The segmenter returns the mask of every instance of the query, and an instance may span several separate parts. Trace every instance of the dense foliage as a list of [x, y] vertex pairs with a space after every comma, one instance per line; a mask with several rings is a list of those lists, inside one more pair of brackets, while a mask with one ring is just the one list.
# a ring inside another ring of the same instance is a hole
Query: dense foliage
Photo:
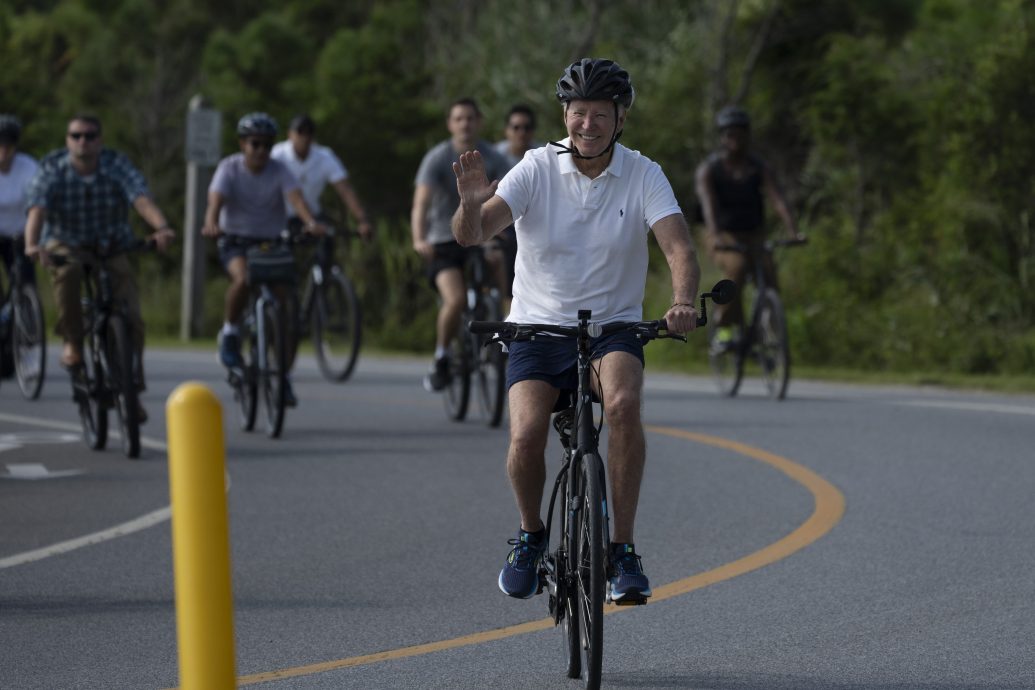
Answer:
[[[550, 90], [563, 65], [582, 55], [611, 56], [629, 69], [639, 92], [623, 142], [661, 162], [688, 216], [694, 216], [693, 169], [715, 144], [711, 116], [725, 102], [740, 101], [754, 113], [756, 146], [777, 171], [812, 244], [781, 258], [796, 358], [813, 364], [986, 373], [1026, 372], [1035, 368], [1035, 235], [1031, 215], [1035, 195], [1035, 35], [1035, 6], [1022, 0], [869, 0], [840, 4], [823, 0], [547, 1], [310, 0], [203, 3], [196, 0], [68, 0], [37, 2], [14, 0], [0, 6], [0, 111], [17, 113], [27, 125], [23, 149], [39, 155], [59, 144], [67, 115], [86, 109], [104, 118], [107, 143], [127, 152], [146, 172], [158, 201], [176, 218], [183, 194], [183, 135], [187, 100], [200, 91], [231, 121], [247, 110], [265, 109], [284, 122], [301, 109], [311, 111], [320, 126], [318, 138], [338, 151], [380, 225], [377, 244], [354, 248], [349, 261], [360, 276], [371, 325], [385, 344], [427, 346], [434, 297], [424, 284], [409, 242], [408, 217], [414, 171], [426, 147], [445, 137], [444, 106], [456, 96], [473, 95], [484, 105], [487, 138], [499, 138], [502, 115], [514, 101], [529, 102], [541, 115], [540, 139], [561, 137], [561, 120]], [[178, 299], [176, 261], [148, 274], [153, 301]], [[667, 298], [662, 260], [648, 304], [662, 304]], [[211, 313], [218, 319], [218, 286], [212, 287]], [[225, 151], [236, 146], [227, 126]]]

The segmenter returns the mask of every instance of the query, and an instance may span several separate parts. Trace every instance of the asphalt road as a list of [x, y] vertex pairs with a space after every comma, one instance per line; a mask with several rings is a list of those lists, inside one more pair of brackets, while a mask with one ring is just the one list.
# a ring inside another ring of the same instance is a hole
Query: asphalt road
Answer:
[[[425, 361], [361, 358], [355, 378], [342, 386], [322, 381], [311, 360], [301, 360], [295, 382], [302, 405], [289, 413], [282, 440], [241, 432], [213, 353], [149, 352], [147, 447], [141, 460], [84, 449], [64, 373], [52, 367], [41, 401], [25, 403], [11, 381], [0, 385], [0, 688], [169, 688], [178, 682], [163, 401], [185, 379], [203, 380], [223, 399], [228, 465], [237, 667], [241, 685], [283, 688], [577, 688], [563, 676], [561, 633], [545, 624], [546, 600], [516, 601], [499, 594], [495, 581], [518, 520], [503, 468], [505, 431], [447, 422], [438, 399], [419, 388]], [[637, 527], [637, 545], [656, 591], [655, 602], [606, 618], [604, 687], [738, 690], [1035, 688], [1035, 508], [1035, 398], [906, 388], [868, 388], [793, 381], [788, 401], [773, 404], [750, 384], [737, 399], [720, 399], [706, 379], [651, 375], [647, 384], [648, 463]], [[551, 445], [547, 463], [555, 470], [559, 453]]]

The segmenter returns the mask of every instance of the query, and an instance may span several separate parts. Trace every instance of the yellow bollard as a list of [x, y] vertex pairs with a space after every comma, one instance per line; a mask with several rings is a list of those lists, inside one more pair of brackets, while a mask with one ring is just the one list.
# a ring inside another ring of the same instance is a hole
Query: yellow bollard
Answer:
[[209, 388], [197, 382], [187, 382], [177, 387], [167, 401], [168, 445], [180, 682], [180, 690], [220, 690], [235, 688], [235, 662], [224, 448], [221, 405]]

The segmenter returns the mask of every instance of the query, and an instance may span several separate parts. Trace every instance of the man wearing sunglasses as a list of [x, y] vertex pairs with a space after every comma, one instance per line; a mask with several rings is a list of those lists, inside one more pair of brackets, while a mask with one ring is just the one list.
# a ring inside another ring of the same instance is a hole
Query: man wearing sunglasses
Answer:
[[[176, 236], [163, 213], [151, 198], [144, 177], [124, 155], [103, 146], [101, 121], [92, 115], [76, 115], [67, 123], [65, 148], [54, 151], [40, 161], [40, 166], [27, 191], [28, 210], [25, 235], [25, 254], [50, 267], [57, 312], [56, 332], [64, 339], [60, 363], [67, 368], [76, 368], [82, 363], [83, 325], [80, 300], [82, 269], [79, 261], [56, 266], [50, 264], [48, 254], [63, 254], [88, 259], [92, 248], [103, 246], [115, 249], [127, 247], [135, 240], [129, 221], [129, 208], [133, 207], [154, 231], [152, 237], [160, 251], [166, 250]], [[109, 260], [115, 298], [125, 303], [132, 330], [137, 363], [136, 382], [141, 391], [144, 387], [142, 360], [144, 328], [133, 270], [127, 254], [118, 254]], [[146, 412], [142, 408], [137, 412], [141, 423], [146, 421]]]
[[[237, 129], [240, 151], [222, 160], [217, 167], [208, 191], [208, 201], [202, 235], [214, 238], [225, 235], [262, 239], [276, 239], [287, 226], [286, 199], [303, 223], [305, 231], [317, 234], [325, 232], [326, 228], [317, 222], [303, 196], [299, 182], [284, 163], [271, 158], [271, 152], [278, 129], [276, 121], [266, 113], [254, 112], [244, 115], [238, 122]], [[238, 324], [248, 303], [246, 247], [220, 242], [219, 257], [230, 280], [225, 296], [223, 325], [219, 338], [219, 357], [222, 364], [229, 369], [243, 369]], [[296, 330], [288, 327], [286, 335], [289, 371], [293, 364], [297, 346]], [[298, 405], [290, 379], [286, 383], [285, 396], [288, 407]], [[283, 301], [289, 311], [288, 323], [292, 323], [295, 305], [293, 294]]]
[[515, 104], [510, 109], [505, 120], [504, 139], [495, 144], [495, 149], [506, 158], [510, 167], [516, 165], [524, 156], [528, 150], [542, 146], [541, 142], [535, 141], [536, 123], [535, 113], [530, 106], [523, 104]]

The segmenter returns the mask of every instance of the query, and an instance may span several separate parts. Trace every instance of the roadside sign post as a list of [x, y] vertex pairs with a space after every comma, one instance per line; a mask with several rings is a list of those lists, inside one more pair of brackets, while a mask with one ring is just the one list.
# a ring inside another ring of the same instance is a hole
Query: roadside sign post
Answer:
[[205, 265], [205, 245], [200, 233], [207, 200], [207, 190], [215, 167], [219, 162], [221, 151], [222, 117], [220, 112], [208, 106], [201, 94], [194, 96], [190, 101], [187, 117], [186, 140], [186, 198], [184, 224], [183, 269], [181, 293], [181, 316], [180, 339], [186, 341], [202, 332]]

